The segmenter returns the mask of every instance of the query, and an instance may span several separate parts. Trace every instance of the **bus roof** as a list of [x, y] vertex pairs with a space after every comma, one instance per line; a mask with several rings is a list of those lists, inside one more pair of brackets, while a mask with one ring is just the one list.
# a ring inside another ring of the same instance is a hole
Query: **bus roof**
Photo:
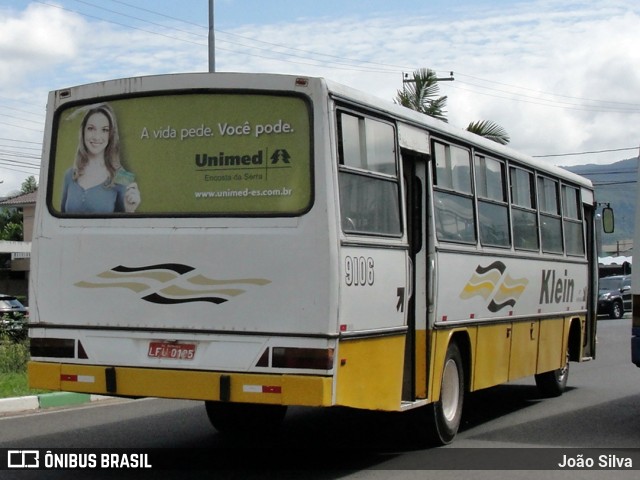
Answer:
[[[238, 73], [226, 72], [208, 73], [190, 73], [168, 74], [117, 79], [58, 90], [51, 93], [59, 99], [82, 98], [95, 97], [95, 90], [99, 86], [101, 96], [120, 95], [128, 93], [177, 89], [218, 88], [230, 89], [236, 87], [250, 89], [282, 90], [284, 85], [288, 88], [300, 91], [300, 85], [313, 82], [323, 84], [333, 97], [368, 108], [372, 108], [402, 121], [421, 127], [426, 127], [430, 130], [461, 142], [474, 145], [485, 153], [515, 160], [538, 170], [574, 183], [591, 190], [593, 189], [591, 181], [560, 167], [549, 164], [445, 122], [359, 90], [321, 77], [312, 77], [280, 74], [260, 73]], [[73, 96], [63, 93], [73, 91]]]
[[324, 80], [332, 93], [335, 97], [356, 102], [363, 105], [372, 106], [385, 113], [407, 122], [420, 126], [426, 126], [431, 130], [465, 143], [470, 143], [475, 145], [484, 152], [502, 157], [510, 158], [536, 169], [567, 180], [592, 190], [592, 182], [588, 179], [565, 169], [542, 161], [503, 145], [437, 119], [394, 103], [338, 83], [328, 80]]

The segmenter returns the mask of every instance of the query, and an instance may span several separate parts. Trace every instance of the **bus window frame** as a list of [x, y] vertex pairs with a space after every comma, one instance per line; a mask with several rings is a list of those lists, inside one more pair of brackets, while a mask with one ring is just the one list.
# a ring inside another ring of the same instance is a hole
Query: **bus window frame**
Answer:
[[[220, 218], [230, 219], [235, 218], [294, 218], [301, 217], [309, 213], [314, 208], [316, 197], [316, 176], [314, 102], [308, 95], [295, 91], [251, 89], [229, 89], [196, 88], [185, 90], [168, 89], [159, 91], [129, 93], [69, 101], [56, 106], [51, 125], [47, 171], [46, 200], [46, 207], [51, 216], [62, 219], [106, 219], [110, 221], [124, 219], [136, 219], [153, 218], [157, 219], [176, 218], [207, 218], [211, 219]], [[59, 124], [62, 114], [70, 109], [94, 104], [140, 98], [202, 95], [250, 95], [257, 96], [295, 98], [302, 100], [306, 109], [309, 133], [309, 199], [305, 207], [293, 212], [220, 212], [213, 214], [209, 212], [121, 212], [109, 214], [95, 213], [85, 213], [81, 214], [61, 212], [59, 208], [54, 207], [53, 202], [54, 182], [62, 179], [55, 175]]]
[[[518, 163], [508, 162], [508, 169], [509, 195], [509, 202], [511, 210], [511, 215], [513, 238], [513, 247], [515, 251], [536, 252], [541, 252], [540, 226], [540, 222], [537, 205], [537, 188], [535, 179], [536, 175], [535, 170], [524, 167]], [[519, 245], [516, 241], [516, 225], [514, 212], [520, 212], [535, 219], [535, 236], [536, 246]], [[520, 204], [515, 201], [516, 190], [515, 186], [519, 183], [513, 181], [512, 172], [523, 172], [528, 175], [529, 185], [529, 205]]]
[[[562, 220], [562, 224], [564, 241], [564, 250], [566, 255], [571, 257], [584, 258], [586, 254], [586, 234], [584, 224], [584, 214], [582, 204], [582, 200], [581, 189], [565, 182], [561, 182], [560, 187]], [[581, 253], [575, 253], [569, 250], [569, 245], [570, 235], [568, 235], [569, 230], [566, 226], [571, 225], [575, 228], [580, 227], [581, 235]], [[567, 205], [570, 199], [564, 193], [569, 190], [575, 192], [575, 197], [572, 199], [575, 200], [576, 217], [569, 216], [572, 212], [567, 211]]]
[[[341, 230], [345, 235], [394, 239], [404, 239], [406, 227], [403, 185], [401, 179], [401, 168], [399, 158], [399, 147], [397, 139], [397, 127], [394, 121], [347, 107], [339, 106], [335, 111], [337, 170], [338, 177], [337, 183], [339, 202], [339, 214]], [[393, 232], [385, 232], [358, 228], [354, 221], [346, 213], [346, 204], [344, 196], [341, 191], [343, 184], [343, 179], [347, 176], [352, 176], [359, 179], [365, 178], [375, 182], [384, 182], [395, 186], [396, 193], [387, 198], [394, 198], [396, 202], [393, 206], [393, 210], [397, 215], [397, 224], [398, 230]], [[390, 127], [392, 132], [395, 175], [352, 165], [345, 164], [342, 119], [343, 115], [357, 119], [359, 123], [359, 142], [361, 161], [367, 164], [367, 146], [366, 129], [367, 122], [376, 122]]]
[[[561, 200], [561, 184], [560, 179], [554, 179], [549, 176], [537, 173], [535, 181], [539, 219], [539, 225], [541, 245], [540, 246], [541, 250], [544, 254], [561, 255], [565, 254], [565, 245]], [[557, 238], [554, 243], [550, 245], [549, 241], [553, 240], [553, 237], [545, 235], [551, 231], [555, 235], [559, 235], [559, 242]], [[545, 229], [545, 224], [544, 220], [550, 221], [552, 230]], [[549, 187], [553, 187], [553, 196], [547, 195]], [[553, 200], [553, 204], [547, 205], [549, 200]], [[557, 246], [559, 249], [554, 250]]]
[[[485, 154], [478, 151], [474, 151], [473, 157], [473, 163], [476, 198], [478, 213], [479, 240], [482, 247], [487, 247], [507, 249], [511, 249], [513, 242], [511, 228], [511, 215], [508, 198], [507, 162], [494, 156]], [[505, 233], [507, 237], [507, 243], [492, 243], [485, 239], [483, 233], [483, 227], [484, 223], [481, 220], [481, 209], [483, 206], [500, 207], [506, 216], [506, 230], [502, 233]], [[495, 198], [487, 188], [487, 195], [482, 195], [485, 189], [480, 187], [481, 183], [486, 186], [489, 185], [486, 173], [491, 169], [487, 167], [487, 160], [498, 165], [500, 169], [501, 187], [501, 199]], [[484, 182], [479, 182], [481, 177]]]
[[[431, 164], [431, 173], [433, 181], [433, 217], [436, 239], [440, 242], [451, 244], [472, 245], [477, 247], [478, 241], [478, 214], [476, 204], [474, 169], [474, 153], [472, 148], [438, 137], [432, 137], [431, 142], [432, 159]], [[467, 228], [466, 231], [473, 233], [473, 238], [466, 238], [458, 233], [458, 238], [448, 237], [442, 234], [447, 233], [438, 227], [441, 219], [440, 214], [449, 212], [437, 210], [438, 199], [446, 198], [459, 199], [470, 202], [470, 207], [472, 229]], [[464, 151], [468, 153], [469, 183], [469, 192], [456, 190], [453, 178], [453, 170], [451, 167], [451, 180], [450, 185], [440, 185], [438, 182], [438, 161], [436, 144], [445, 147], [445, 167], [450, 167], [453, 163], [451, 157], [451, 147]]]

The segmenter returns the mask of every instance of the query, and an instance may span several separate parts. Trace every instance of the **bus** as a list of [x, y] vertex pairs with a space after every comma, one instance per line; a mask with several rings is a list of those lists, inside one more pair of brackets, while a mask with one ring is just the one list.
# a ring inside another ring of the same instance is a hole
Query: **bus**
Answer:
[[56, 90], [49, 94], [30, 280], [30, 386], [36, 388], [126, 397], [154, 397], [203, 401], [211, 424], [222, 433], [247, 432], [281, 424], [288, 406], [335, 407], [395, 412], [413, 411], [420, 420], [419, 435], [441, 445], [451, 442], [458, 432], [465, 396], [475, 391], [532, 375], [545, 395], [560, 395], [566, 386], [570, 363], [595, 357], [597, 291], [596, 202], [588, 180], [432, 118], [325, 79], [271, 74], [196, 73], [128, 78]]

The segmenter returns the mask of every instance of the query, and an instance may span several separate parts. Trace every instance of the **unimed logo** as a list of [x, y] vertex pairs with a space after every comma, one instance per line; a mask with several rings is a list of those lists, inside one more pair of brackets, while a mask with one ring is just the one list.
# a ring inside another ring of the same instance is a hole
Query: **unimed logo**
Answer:
[[37, 450], [9, 450], [8, 453], [7, 464], [8, 468], [39, 468], [40, 464], [39, 460], [40, 452]]

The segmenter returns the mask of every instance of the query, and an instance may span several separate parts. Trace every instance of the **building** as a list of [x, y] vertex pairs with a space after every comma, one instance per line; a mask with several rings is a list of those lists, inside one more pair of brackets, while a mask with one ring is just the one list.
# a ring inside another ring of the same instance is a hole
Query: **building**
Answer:
[[34, 222], [37, 192], [26, 193], [0, 201], [0, 207], [21, 209], [23, 218], [23, 241], [0, 241], [0, 254], [11, 260], [4, 264], [0, 267], [0, 293], [12, 294], [26, 299], [28, 292], [28, 276], [30, 268], [30, 256]]

